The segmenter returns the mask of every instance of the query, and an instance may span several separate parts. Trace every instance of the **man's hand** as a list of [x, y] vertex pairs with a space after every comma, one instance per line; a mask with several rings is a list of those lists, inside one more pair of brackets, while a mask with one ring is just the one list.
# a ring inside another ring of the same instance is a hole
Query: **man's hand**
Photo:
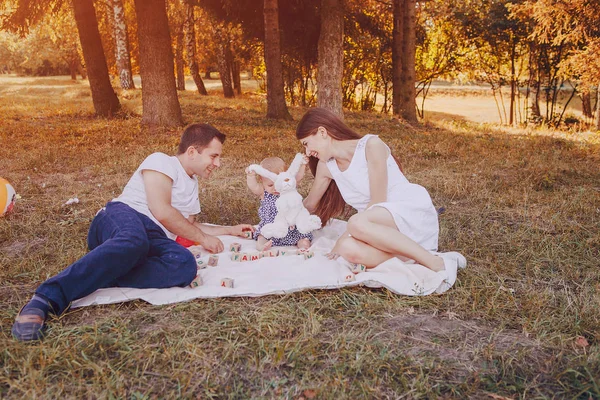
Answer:
[[231, 227], [230, 232], [229, 234], [235, 236], [246, 238], [246, 232], [249, 232], [254, 233], [255, 229], [252, 225], [246, 224], [240, 224]]
[[211, 253], [219, 253], [223, 251], [224, 247], [224, 246], [222, 242], [218, 237], [210, 235], [205, 235], [205, 239], [200, 243], [205, 249]]

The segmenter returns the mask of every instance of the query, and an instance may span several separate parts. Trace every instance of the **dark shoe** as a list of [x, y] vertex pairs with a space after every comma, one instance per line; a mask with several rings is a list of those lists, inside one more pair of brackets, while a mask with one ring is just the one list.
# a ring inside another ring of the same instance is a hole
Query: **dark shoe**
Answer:
[[21, 310], [16, 318], [11, 331], [14, 338], [20, 341], [32, 341], [39, 340], [43, 338], [46, 327], [45, 322], [48, 315], [41, 309], [30, 307]]

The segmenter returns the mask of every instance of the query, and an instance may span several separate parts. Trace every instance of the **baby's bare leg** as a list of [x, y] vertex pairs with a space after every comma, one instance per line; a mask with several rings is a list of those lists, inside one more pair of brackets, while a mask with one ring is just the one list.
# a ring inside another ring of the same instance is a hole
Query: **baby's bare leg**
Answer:
[[272, 245], [272, 240], [267, 240], [266, 238], [261, 235], [259, 235], [257, 239], [256, 248], [259, 251], [264, 251], [270, 249]]
[[306, 238], [303, 238], [298, 241], [297, 246], [300, 249], [307, 249], [311, 246], [311, 242], [310, 239]]

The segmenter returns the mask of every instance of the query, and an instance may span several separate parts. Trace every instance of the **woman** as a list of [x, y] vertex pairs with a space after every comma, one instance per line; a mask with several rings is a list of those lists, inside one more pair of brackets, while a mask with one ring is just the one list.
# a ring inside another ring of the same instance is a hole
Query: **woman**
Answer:
[[346, 231], [338, 240], [330, 254], [330, 258], [343, 257], [347, 262], [365, 264], [369, 269], [395, 256], [413, 260], [436, 272], [445, 270], [444, 259], [431, 253], [437, 250], [439, 229], [437, 214], [429, 195], [423, 187], [409, 182], [402, 172], [397, 161], [386, 144], [375, 135], [367, 135], [362, 137], [347, 126], [333, 112], [320, 108], [313, 108], [306, 113], [298, 124], [296, 135], [310, 158], [309, 165], [315, 179], [310, 191], [304, 202], [306, 209], [320, 217], [324, 224], [331, 218], [339, 215], [347, 203], [359, 212], [349, 219]]

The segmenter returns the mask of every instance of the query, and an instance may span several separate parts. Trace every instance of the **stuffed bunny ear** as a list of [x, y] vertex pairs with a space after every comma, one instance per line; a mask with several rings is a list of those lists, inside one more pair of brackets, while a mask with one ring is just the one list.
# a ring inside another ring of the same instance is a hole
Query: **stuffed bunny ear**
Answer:
[[295, 176], [296, 176], [302, 164], [304, 164], [304, 158], [303, 154], [299, 153], [297, 153], [294, 159], [290, 165], [287, 171], [290, 175]]
[[251, 164], [248, 168], [249, 170], [254, 172], [263, 177], [269, 179], [274, 182], [277, 178], [277, 174], [273, 173], [274, 172], [269, 171], [261, 166], [256, 164]]

